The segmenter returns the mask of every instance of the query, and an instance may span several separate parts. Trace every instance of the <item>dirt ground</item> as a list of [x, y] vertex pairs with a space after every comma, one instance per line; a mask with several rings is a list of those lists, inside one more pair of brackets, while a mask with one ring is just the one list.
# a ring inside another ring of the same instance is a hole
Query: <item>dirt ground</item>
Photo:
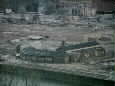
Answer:
[[80, 28], [80, 29], [77, 27], [70, 25], [65, 26], [63, 27], [55, 26], [55, 27], [44, 25], [34, 25], [36, 24], [32, 25], [34, 24], [30, 25], [24, 25], [8, 24], [0, 24], [0, 37], [1, 41], [6, 40], [16, 39], [21, 37], [25, 37], [29, 35], [46, 35], [50, 36], [51, 39], [62, 40], [71, 41], [75, 42], [73, 41], [79, 42], [84, 41], [84, 37], [86, 34], [90, 34], [100, 32], [100, 34], [104, 34], [102, 33], [106, 32], [110, 33], [108, 32], [113, 31], [111, 32], [115, 31], [111, 29], [110, 30], [106, 29], [106, 30], [93, 31], [93, 28], [82, 28], [84, 29]]
[[[111, 35], [113, 35], [114, 31], [114, 29], [109, 28], [111, 29], [105, 28], [107, 29], [102, 29], [94, 30], [94, 28], [80, 28], [76, 26], [72, 25], [60, 26], [50, 26], [46, 25], [32, 24], [28, 25], [20, 24], [21, 25], [15, 24], [0, 24], [0, 47], [1, 51], [0, 54], [1, 54], [7, 51], [8, 52], [12, 50], [9, 50], [11, 48], [15, 46], [10, 45], [9, 42], [10, 41], [14, 39], [18, 39], [22, 37], [26, 37], [30, 35], [46, 35], [50, 37], [50, 39], [57, 40], [64, 40], [71, 43], [76, 43], [88, 41], [87, 40], [83, 38], [86, 38], [86, 36], [91, 34], [95, 35], [99, 34], [100, 35], [104, 35], [105, 33]], [[3, 50], [6, 49], [7, 49], [7, 50]]]

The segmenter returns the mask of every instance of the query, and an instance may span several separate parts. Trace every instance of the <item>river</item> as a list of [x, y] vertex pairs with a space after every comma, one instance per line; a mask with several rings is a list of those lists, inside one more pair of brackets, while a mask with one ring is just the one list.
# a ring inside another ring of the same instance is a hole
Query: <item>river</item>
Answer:
[[10, 66], [0, 65], [0, 86], [114, 86], [114, 82], [109, 81], [101, 80], [85, 77], [70, 75], [61, 73], [51, 72], [39, 70], [33, 69], [28, 69], [17, 67]]

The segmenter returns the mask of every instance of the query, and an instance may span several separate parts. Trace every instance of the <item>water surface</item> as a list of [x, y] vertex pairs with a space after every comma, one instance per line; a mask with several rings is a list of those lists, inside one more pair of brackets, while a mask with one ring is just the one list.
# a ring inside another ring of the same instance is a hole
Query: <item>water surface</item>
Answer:
[[90, 78], [77, 76], [64, 74], [62, 73], [50, 72], [38, 70], [32, 69], [27, 69], [18, 67], [14, 67], [8, 66], [0, 65], [0, 86], [114, 86], [114, 82], [109, 81], [101, 80]]

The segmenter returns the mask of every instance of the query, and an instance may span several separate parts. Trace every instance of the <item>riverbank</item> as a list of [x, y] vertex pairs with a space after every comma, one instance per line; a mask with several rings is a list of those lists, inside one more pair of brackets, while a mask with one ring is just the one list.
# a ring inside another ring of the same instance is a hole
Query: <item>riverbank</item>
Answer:
[[31, 69], [20, 67], [11, 66], [7, 65], [0, 65], [0, 86], [5, 86], [3, 85], [8, 86], [113, 86], [114, 84], [114, 82], [110, 81], [102, 80], [91, 78], [80, 76], [76, 76], [71, 74], [67, 74], [59, 72], [43, 71], [44, 70]]

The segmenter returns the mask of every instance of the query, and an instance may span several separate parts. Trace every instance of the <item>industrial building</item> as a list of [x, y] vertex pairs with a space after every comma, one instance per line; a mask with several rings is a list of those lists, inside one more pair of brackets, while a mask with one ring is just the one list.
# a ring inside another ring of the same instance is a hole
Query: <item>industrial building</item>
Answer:
[[[114, 8], [114, 1], [112, 0], [2, 0], [1, 2], [3, 3], [0, 5], [0, 9], [2, 10], [7, 9], [11, 9], [15, 12], [40, 12], [38, 11], [43, 12], [47, 14], [50, 14], [58, 12], [61, 8], [65, 8], [63, 9], [66, 10], [69, 8], [70, 9], [71, 7], [71, 12], [69, 13], [75, 15], [77, 14], [75, 13], [80, 13], [76, 15], [79, 15], [81, 14], [81, 12], [78, 11], [81, 10], [79, 11], [83, 10], [84, 12], [89, 11], [95, 11], [96, 10], [98, 12], [107, 11], [105, 12], [115, 11]], [[87, 13], [83, 13], [82, 11], [82, 16], [83, 15], [92, 15], [92, 13], [90, 12], [89, 14]]]

